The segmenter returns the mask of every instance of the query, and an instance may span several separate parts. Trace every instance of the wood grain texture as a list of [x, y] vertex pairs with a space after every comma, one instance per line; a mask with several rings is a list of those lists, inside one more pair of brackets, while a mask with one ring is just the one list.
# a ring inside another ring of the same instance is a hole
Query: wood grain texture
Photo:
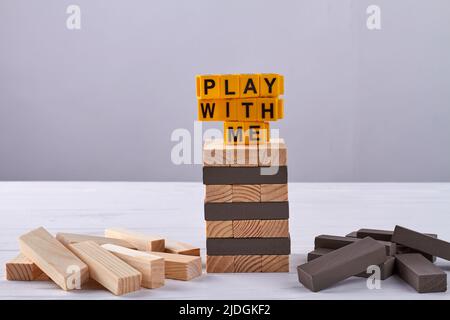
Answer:
[[258, 236], [262, 238], [270, 238], [285, 237], [289, 237], [289, 220], [285, 219], [283, 220], [260, 220], [260, 228]]
[[175, 254], [158, 252], [150, 252], [150, 253], [164, 258], [165, 264], [165, 272], [166, 278], [170, 279], [187, 281], [200, 276], [202, 273], [202, 266], [200, 257], [194, 256]]
[[45, 280], [49, 280], [48, 276], [44, 273], [42, 271], [39, 267], [26, 257], [22, 254], [19, 254], [18, 256], [6, 262], [5, 267], [6, 279], [12, 281], [24, 281]]
[[236, 255], [234, 258], [234, 272], [238, 273], [245, 272], [261, 272], [262, 270], [262, 256], [260, 255]]
[[231, 202], [260, 202], [261, 200], [261, 186], [258, 184], [244, 185], [246, 184], [239, 184], [235, 185], [232, 185], [232, 198]]
[[217, 203], [232, 202], [232, 185], [206, 185], [205, 188], [205, 202], [208, 203]]
[[151, 289], [158, 288], [164, 285], [165, 279], [165, 266], [163, 258], [143, 251], [139, 251], [111, 244], [104, 244], [100, 246], [107, 250], [137, 270], [142, 274], [142, 280], [141, 285], [142, 287]]
[[285, 219], [279, 220], [234, 220], [233, 223], [233, 231], [232, 229], [233, 238], [278, 238], [289, 237], [289, 220]]
[[277, 202], [288, 201], [288, 184], [262, 184], [261, 187], [261, 202]]
[[262, 258], [262, 272], [289, 272], [289, 255], [263, 255]]
[[206, 237], [211, 238], [229, 238], [233, 237], [233, 221], [228, 220], [226, 221], [206, 221]]
[[234, 256], [207, 256], [206, 259], [206, 271], [209, 273], [233, 273], [234, 271]]
[[184, 242], [167, 239], [165, 241], [165, 252], [170, 253], [195, 256], [200, 256], [200, 248]]
[[[79, 281], [81, 285], [88, 279], [89, 273], [87, 265], [76, 256], [48, 232], [44, 228], [40, 227], [25, 234], [19, 237], [20, 252], [34, 263], [51, 279], [64, 290], [70, 290], [75, 289], [73, 283], [75, 276]], [[74, 267], [79, 271], [73, 274]]]
[[56, 233], [56, 239], [65, 245], [81, 242], [87, 241], [91, 241], [95, 242], [100, 245], [105, 244], [112, 244], [133, 249], [136, 249], [136, 247], [126, 241], [119, 239], [104, 237], [79, 234], [71, 233]]
[[141, 285], [142, 275], [139, 271], [135, 269], [116, 256], [93, 241], [88, 241], [70, 244], [67, 247], [89, 266], [90, 277], [99, 283], [115, 295], [121, 295], [139, 290]]
[[131, 244], [136, 247], [136, 249], [143, 251], [154, 251], [165, 252], [165, 239], [157, 235], [149, 235], [121, 228], [109, 228], [105, 230], [105, 236], [107, 237], [119, 239], [123, 240]]
[[255, 238], [260, 236], [260, 220], [235, 220], [232, 222], [233, 228], [233, 238]]

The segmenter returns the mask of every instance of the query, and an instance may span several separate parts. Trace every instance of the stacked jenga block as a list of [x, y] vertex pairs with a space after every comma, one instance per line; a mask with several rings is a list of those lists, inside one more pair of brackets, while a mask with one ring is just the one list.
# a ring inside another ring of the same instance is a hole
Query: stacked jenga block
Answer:
[[288, 220], [289, 216], [287, 177], [287, 150], [283, 139], [270, 139], [268, 121], [275, 121], [283, 117], [283, 100], [277, 97], [283, 93], [283, 76], [275, 74], [225, 75], [197, 76], [198, 117], [199, 121], [224, 121], [224, 140], [214, 140], [206, 141], [203, 148], [203, 181], [205, 185], [205, 212], [207, 243], [207, 272], [213, 273], [230, 272], [289, 272], [290, 241]]
[[[239, 162], [226, 156], [227, 151], [236, 152], [238, 148], [215, 142], [206, 141], [204, 149], [204, 163], [203, 174], [205, 186], [205, 202], [204, 206], [206, 225], [207, 247], [207, 272], [289, 272], [290, 241], [289, 234], [289, 213], [286, 156], [281, 162], [277, 161], [277, 166], [269, 167], [260, 166], [259, 157], [272, 153], [256, 147], [256, 155], [249, 159], [257, 159], [253, 164], [246, 162], [244, 166], [236, 166]], [[212, 151], [223, 156], [221, 164], [209, 162]], [[277, 146], [282, 146], [284, 155], [286, 155], [286, 148], [283, 140], [277, 140]], [[266, 175], [262, 174], [264, 169], [273, 169]]]

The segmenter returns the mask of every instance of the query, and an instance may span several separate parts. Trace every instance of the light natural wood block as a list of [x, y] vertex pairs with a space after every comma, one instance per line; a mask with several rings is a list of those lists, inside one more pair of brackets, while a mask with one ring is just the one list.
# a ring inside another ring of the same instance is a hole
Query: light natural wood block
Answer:
[[262, 258], [262, 272], [289, 272], [289, 255], [263, 255]]
[[260, 220], [234, 220], [233, 223], [233, 237], [236, 238], [249, 238], [260, 237]]
[[199, 276], [202, 274], [202, 266], [200, 257], [194, 256], [176, 254], [157, 252], [150, 252], [150, 253], [164, 258], [165, 264], [165, 272], [166, 278], [185, 281], [190, 280]]
[[162, 237], [155, 235], [149, 235], [121, 228], [110, 228], [105, 230], [105, 236], [107, 237], [119, 239], [123, 240], [129, 243], [135, 247], [139, 250], [144, 251], [154, 251], [165, 252], [165, 241]]
[[67, 247], [89, 266], [90, 277], [99, 283], [115, 295], [120, 295], [139, 290], [140, 288], [142, 277], [141, 273], [117, 257], [113, 254], [92, 241], [69, 244]]
[[143, 251], [139, 251], [115, 245], [111, 244], [104, 244], [100, 246], [107, 250], [137, 270], [142, 274], [142, 279], [141, 286], [147, 288], [153, 289], [154, 288], [158, 288], [164, 285], [165, 277], [165, 264], [163, 258]]
[[19, 242], [21, 253], [38, 266], [44, 273], [64, 290], [71, 290], [76, 288], [74, 281], [79, 280], [80, 285], [84, 283], [89, 277], [89, 273], [87, 265], [76, 256], [68, 249], [48, 232], [44, 228], [40, 227], [19, 237]]
[[260, 202], [261, 200], [261, 186], [258, 184], [242, 185], [236, 184], [238, 185], [232, 185], [232, 198], [231, 202]]
[[274, 238], [289, 237], [289, 220], [285, 219], [281, 220], [260, 220], [260, 224], [259, 237], [264, 238]]
[[206, 237], [209, 238], [232, 238], [233, 236], [233, 221], [229, 220], [225, 221], [206, 221]]
[[232, 185], [205, 185], [205, 202], [209, 203], [212, 202], [231, 202], [232, 200]]
[[187, 243], [166, 239], [165, 242], [165, 252], [170, 253], [187, 255], [196, 256], [200, 256], [200, 248], [199, 248]]
[[260, 255], [240, 255], [234, 257], [234, 269], [236, 273], [247, 272], [261, 272], [262, 270], [262, 256]]
[[19, 254], [18, 256], [8, 261], [5, 266], [6, 276], [6, 280], [17, 281], [22, 281], [45, 280], [49, 280], [48, 276], [44, 273], [42, 271], [39, 267], [30, 260], [23, 255], [24, 254]]
[[226, 160], [226, 156], [224, 144], [222, 139], [218, 140], [209, 140], [205, 141], [203, 148], [203, 166], [228, 166], [228, 162]]
[[230, 160], [230, 166], [243, 167], [257, 167], [258, 165], [258, 146], [256, 145], [235, 145], [234, 148], [234, 158], [232, 162]]
[[261, 187], [261, 202], [279, 202], [288, 201], [288, 184], [262, 184]]
[[269, 143], [265, 144], [261, 144], [259, 147], [259, 151], [258, 156], [259, 166], [287, 166], [287, 148], [285, 143], [283, 139], [271, 139]]
[[126, 241], [119, 239], [104, 237], [79, 234], [69, 233], [57, 233], [55, 238], [65, 245], [81, 242], [87, 241], [91, 241], [95, 242], [100, 245], [105, 244], [112, 244], [133, 249], [136, 249], [136, 247]]
[[209, 273], [233, 273], [234, 271], [234, 256], [207, 256], [206, 259], [206, 271]]

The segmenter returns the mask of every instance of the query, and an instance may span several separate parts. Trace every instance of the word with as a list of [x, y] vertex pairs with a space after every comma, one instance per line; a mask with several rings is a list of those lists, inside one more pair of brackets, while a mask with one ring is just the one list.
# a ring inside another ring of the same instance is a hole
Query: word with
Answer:
[[202, 99], [220, 99], [243, 98], [268, 97], [276, 97], [284, 93], [284, 79], [282, 75], [274, 74], [237, 74], [233, 75], [196, 75], [196, 86], [197, 98]]
[[284, 105], [282, 99], [274, 98], [246, 98], [242, 99], [208, 100], [198, 99], [198, 120], [201, 121], [275, 121], [284, 117]]

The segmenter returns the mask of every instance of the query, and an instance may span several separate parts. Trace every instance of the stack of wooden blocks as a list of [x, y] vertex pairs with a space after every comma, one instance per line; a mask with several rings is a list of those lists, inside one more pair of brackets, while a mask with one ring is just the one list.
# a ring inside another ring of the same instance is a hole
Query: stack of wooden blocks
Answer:
[[69, 233], [58, 233], [55, 237], [42, 227], [25, 234], [19, 237], [20, 255], [6, 263], [6, 279], [12, 281], [52, 281], [64, 290], [80, 289], [83, 284], [91, 278], [116, 295], [121, 295], [138, 290], [142, 287], [152, 289], [158, 288], [164, 285], [166, 279], [182, 280], [186, 281], [200, 276], [202, 272], [200, 249], [183, 242], [171, 241], [159, 236], [144, 234], [118, 228], [106, 229], [104, 237]]
[[199, 121], [224, 121], [224, 140], [206, 140], [203, 147], [203, 181], [206, 189], [204, 213], [206, 222], [207, 246], [206, 268], [208, 273], [243, 272], [289, 272], [290, 241], [288, 220], [289, 214], [287, 176], [287, 149], [283, 139], [270, 138], [269, 122], [283, 118], [283, 100], [279, 98], [283, 91], [283, 76], [276, 74], [248, 74], [246, 75], [202, 75], [197, 77], [198, 117]]

